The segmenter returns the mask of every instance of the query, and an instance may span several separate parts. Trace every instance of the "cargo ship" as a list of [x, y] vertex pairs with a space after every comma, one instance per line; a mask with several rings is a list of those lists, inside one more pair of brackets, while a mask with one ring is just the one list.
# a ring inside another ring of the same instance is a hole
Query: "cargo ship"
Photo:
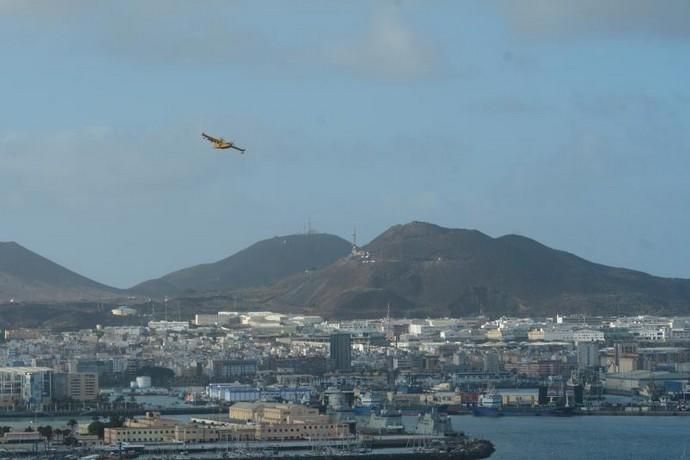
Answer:
[[478, 404], [473, 409], [473, 415], [478, 416], [487, 416], [494, 417], [503, 415], [502, 410], [502, 396], [494, 390], [492, 390], [482, 393], [479, 397]]

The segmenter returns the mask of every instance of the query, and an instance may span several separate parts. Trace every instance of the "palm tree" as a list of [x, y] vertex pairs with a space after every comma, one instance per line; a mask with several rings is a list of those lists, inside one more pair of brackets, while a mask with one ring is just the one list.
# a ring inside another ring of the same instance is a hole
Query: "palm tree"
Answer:
[[120, 406], [125, 402], [125, 400], [124, 396], [120, 394], [115, 398], [114, 403], [115, 407]]
[[110, 395], [107, 393], [99, 393], [97, 400], [97, 407], [99, 408], [103, 408], [107, 407], [107, 406], [110, 401]]
[[75, 435], [79, 433], [77, 433], [76, 430], [78, 428], [79, 424], [75, 419], [70, 419], [67, 423], [67, 425], [69, 428], [73, 436], [77, 436]]

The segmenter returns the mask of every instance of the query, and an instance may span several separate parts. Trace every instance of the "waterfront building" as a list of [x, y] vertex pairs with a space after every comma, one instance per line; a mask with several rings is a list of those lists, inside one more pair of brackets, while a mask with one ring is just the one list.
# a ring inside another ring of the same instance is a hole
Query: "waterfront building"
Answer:
[[34, 409], [42, 409], [43, 405], [49, 403], [53, 396], [53, 389], [52, 385], [53, 369], [42, 367], [0, 367], [0, 408], [12, 409], [19, 405]]
[[608, 373], [605, 378], [605, 389], [610, 392], [630, 394], [649, 387], [663, 388], [671, 382], [679, 382], [687, 385], [690, 375], [686, 373], [662, 372], [655, 372], [644, 370], [636, 370], [634, 371], [615, 373]]
[[287, 423], [298, 417], [303, 419], [319, 415], [318, 409], [296, 404], [268, 404], [263, 407], [261, 422], [270, 424]]
[[128, 442], [131, 443], [159, 443], [173, 440], [175, 436], [175, 426], [153, 426], [149, 427], [142, 427], [132, 428], [128, 427], [112, 428], [105, 428], [104, 433], [104, 444], [115, 444]]
[[263, 408], [267, 405], [264, 403], [238, 402], [229, 407], [229, 417], [231, 420], [235, 420], [247, 422], [256, 422], [263, 417]]
[[351, 436], [349, 424], [331, 421], [327, 415], [320, 415], [313, 418], [301, 420], [297, 419], [290, 423], [272, 424], [259, 424], [256, 429], [256, 439], [270, 441], [305, 440], [316, 440], [339, 439], [347, 438]]
[[275, 386], [259, 388], [249, 385], [234, 384], [212, 383], [207, 386], [207, 394], [210, 398], [223, 400], [229, 402], [252, 402], [262, 400], [274, 400], [278, 399], [286, 401], [298, 402], [307, 401], [311, 398], [313, 391], [312, 387], [289, 387]]
[[539, 403], [539, 388], [530, 389], [532, 388], [502, 388], [496, 392], [501, 396], [503, 406], [533, 406]]

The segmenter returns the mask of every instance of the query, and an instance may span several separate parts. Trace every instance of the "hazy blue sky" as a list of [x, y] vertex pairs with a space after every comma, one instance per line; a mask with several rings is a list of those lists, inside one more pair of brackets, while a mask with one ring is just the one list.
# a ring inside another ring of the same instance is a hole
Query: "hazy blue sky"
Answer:
[[[262, 238], [302, 231], [308, 218], [316, 229], [349, 237], [355, 225], [363, 242], [394, 224], [423, 219], [446, 226], [475, 228], [494, 236], [516, 232], [596, 261], [671, 276], [690, 277], [690, 2], [686, 0], [648, 0], [316, 1], [47, 1], [0, 0], [0, 240], [13, 240], [95, 280], [122, 287], [192, 264], [216, 260]], [[199, 137], [201, 130], [232, 138], [249, 150], [245, 157], [209, 149]]]

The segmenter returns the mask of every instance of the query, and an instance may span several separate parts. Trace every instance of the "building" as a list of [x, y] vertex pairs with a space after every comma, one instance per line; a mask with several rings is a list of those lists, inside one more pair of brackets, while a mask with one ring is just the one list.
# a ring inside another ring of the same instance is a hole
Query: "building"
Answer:
[[297, 419], [290, 423], [272, 424], [259, 424], [256, 429], [256, 439], [269, 441], [310, 440], [343, 439], [351, 436], [350, 428], [349, 424], [331, 421], [327, 415], [319, 415], [313, 418], [301, 420]]
[[56, 399], [72, 399], [80, 401], [92, 401], [98, 399], [99, 389], [99, 385], [98, 374], [94, 373], [55, 373], [53, 377], [53, 388], [54, 386], [53, 397]]
[[338, 333], [330, 335], [330, 361], [333, 370], [342, 371], [350, 370], [352, 357], [351, 344], [351, 335], [344, 333]]
[[588, 329], [582, 329], [576, 330], [573, 334], [573, 341], [577, 343], [584, 342], [603, 342], [605, 339], [605, 334], [603, 331]]
[[194, 325], [199, 326], [221, 326], [233, 324], [239, 324], [240, 319], [238, 315], [221, 314], [225, 312], [220, 312], [217, 314], [195, 314]]
[[605, 388], [608, 392], [630, 394], [645, 388], [646, 387], [653, 387], [664, 388], [668, 382], [683, 382], [687, 383], [689, 375], [685, 373], [659, 372], [654, 372], [643, 370], [637, 370], [633, 371], [607, 374], [605, 380]]
[[6, 329], [4, 332], [4, 337], [6, 341], [15, 340], [31, 340], [40, 339], [47, 332], [39, 329]]
[[275, 424], [288, 423], [297, 418], [304, 419], [320, 415], [318, 409], [296, 404], [268, 404], [263, 407], [263, 415], [260, 421], [264, 423]]
[[616, 343], [613, 348], [605, 350], [606, 352], [602, 358], [608, 373], [628, 373], [639, 369], [638, 364], [639, 356], [637, 343]]
[[13, 408], [19, 406], [35, 409], [42, 409], [43, 405], [50, 403], [53, 396], [53, 369], [42, 367], [2, 367], [0, 370], [0, 408]]
[[502, 399], [502, 404], [506, 406], [533, 406], [539, 404], [539, 388], [532, 389], [530, 388], [501, 388], [498, 392]]
[[134, 316], [138, 314], [137, 310], [128, 306], [123, 305], [111, 310], [112, 315], [115, 316], [119, 316], [123, 317], [130, 316]]
[[229, 419], [250, 422], [256, 422], [263, 417], [263, 408], [267, 404], [263, 403], [237, 402], [229, 408]]
[[308, 401], [311, 397], [314, 390], [310, 387], [298, 386], [273, 386], [262, 388], [234, 383], [211, 383], [206, 388], [206, 392], [209, 397], [213, 399], [219, 399], [231, 402], [253, 402], [263, 400], [279, 400], [297, 402]]
[[12, 431], [4, 433], [0, 440], [0, 444], [35, 444], [44, 442], [45, 438], [41, 434], [36, 431], [27, 432], [23, 431]]
[[157, 332], [183, 332], [189, 330], [189, 321], [149, 321], [148, 325], [149, 329], [153, 330]]
[[179, 421], [170, 419], [162, 419], [159, 412], [147, 412], [143, 418], [130, 419], [126, 421], [124, 426], [119, 428], [106, 428], [104, 432], [104, 442], [107, 444], [116, 444], [121, 442], [144, 443], [154, 443], [170, 441], [175, 439], [175, 432], [176, 426], [182, 424]]
[[113, 360], [82, 359], [76, 360], [68, 363], [68, 373], [94, 373], [101, 377], [106, 374], [113, 374]]
[[578, 342], [576, 348], [578, 369], [584, 369], [600, 367], [599, 346], [598, 342]]
[[254, 376], [257, 372], [257, 360], [213, 360], [211, 363], [211, 375], [216, 380], [226, 380], [235, 379], [241, 377]]

